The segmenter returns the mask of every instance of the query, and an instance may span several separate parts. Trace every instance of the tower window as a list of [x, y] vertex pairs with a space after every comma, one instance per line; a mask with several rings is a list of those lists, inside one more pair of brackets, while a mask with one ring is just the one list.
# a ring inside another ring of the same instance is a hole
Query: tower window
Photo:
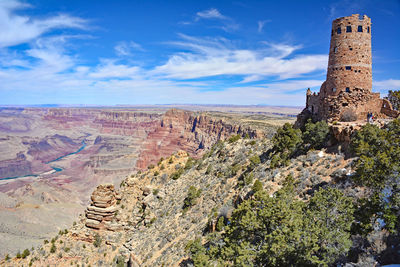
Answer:
[[334, 53], [337, 53], [338, 49], [336, 46], [334, 49]]
[[335, 94], [336, 91], [336, 88], [332, 88], [332, 90]]
[[370, 33], [370, 27], [368, 25], [367, 29], [367, 33]]
[[358, 28], [358, 32], [363, 32], [363, 29], [361, 25], [359, 25]]
[[348, 87], [346, 87], [346, 92], [349, 93], [350, 93], [350, 88]]
[[351, 26], [346, 26], [346, 32], [352, 32], [352, 30]]
[[341, 27], [337, 28], [337, 34], [341, 34], [341, 28], [339, 28]]
[[347, 70], [351, 70], [351, 66], [345, 66], [346, 71]]

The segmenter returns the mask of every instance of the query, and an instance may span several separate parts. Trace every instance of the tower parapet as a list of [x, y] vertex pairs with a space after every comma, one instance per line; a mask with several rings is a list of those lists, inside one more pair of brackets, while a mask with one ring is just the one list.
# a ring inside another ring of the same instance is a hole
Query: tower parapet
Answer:
[[372, 30], [371, 27], [371, 19], [365, 15], [353, 14], [353, 15], [336, 19], [332, 22], [331, 39], [330, 44], [329, 57], [326, 80], [321, 86], [319, 94], [313, 94], [307, 89], [306, 103], [306, 107], [298, 117], [298, 124], [310, 117], [314, 120], [321, 120], [334, 121], [347, 120], [351, 117], [354, 120], [361, 120], [366, 118], [366, 114], [371, 112], [380, 117], [388, 117], [398, 116], [398, 112], [393, 110], [389, 101], [380, 98], [380, 93], [372, 93], [372, 64], [371, 41]]

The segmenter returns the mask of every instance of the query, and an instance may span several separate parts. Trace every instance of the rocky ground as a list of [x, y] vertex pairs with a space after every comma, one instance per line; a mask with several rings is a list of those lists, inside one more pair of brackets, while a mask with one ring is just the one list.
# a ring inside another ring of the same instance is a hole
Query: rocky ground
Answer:
[[[293, 121], [293, 117], [262, 113], [251, 113], [245, 114], [214, 112], [194, 112], [173, 109], [169, 111], [153, 109], [86, 109], [72, 108], [20, 109], [0, 109], [0, 148], [2, 152], [0, 159], [0, 257], [9, 254], [14, 254], [19, 250], [41, 244], [60, 230], [69, 227], [78, 215], [83, 212], [89, 201], [91, 192], [101, 183], [111, 183], [118, 186], [123, 178], [139, 168], [146, 169], [148, 165], [156, 165], [161, 157], [166, 157], [184, 148], [192, 157], [198, 158], [215, 143], [228, 137], [233, 134], [238, 134], [256, 137], [270, 136], [280, 124], [289, 121]], [[81, 147], [84, 140], [86, 145], [79, 153], [68, 155]], [[46, 163], [64, 155], [68, 156], [51, 164]], [[10, 180], [5, 177], [29, 175]], [[52, 166], [62, 170], [56, 172]]]
[[214, 231], [218, 218], [223, 215], [228, 218], [236, 205], [253, 194], [251, 188], [256, 179], [261, 181], [265, 189], [271, 194], [279, 188], [287, 175], [292, 174], [298, 180], [297, 187], [299, 198], [306, 199], [317, 188], [329, 183], [346, 189], [349, 194], [361, 194], [363, 190], [347, 186], [342, 177], [352, 174], [351, 159], [345, 159], [344, 155], [322, 151], [313, 151], [292, 160], [288, 167], [271, 170], [265, 153], [271, 148], [269, 139], [231, 138], [224, 142], [219, 142], [200, 158], [194, 161], [185, 151], [177, 152], [153, 165], [143, 172], [138, 171], [123, 180], [119, 188], [111, 185], [99, 186], [93, 193], [86, 212], [79, 217], [73, 227], [63, 231], [36, 248], [29, 248], [29, 255], [24, 259], [18, 259], [13, 255], [6, 261], [0, 263], [5, 266], [69, 266], [78, 264], [88, 266], [155, 266], [186, 266], [188, 255], [185, 249], [187, 243], [207, 231]]

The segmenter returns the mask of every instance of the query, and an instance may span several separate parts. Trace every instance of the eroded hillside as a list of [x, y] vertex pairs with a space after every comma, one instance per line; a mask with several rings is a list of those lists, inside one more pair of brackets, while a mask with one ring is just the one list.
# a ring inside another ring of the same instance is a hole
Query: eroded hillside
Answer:
[[0, 113], [0, 146], [2, 153], [0, 157], [0, 255], [13, 254], [27, 246], [36, 246], [62, 229], [69, 227], [89, 202], [90, 194], [98, 184], [107, 183], [119, 185], [122, 179], [137, 169], [146, 169], [148, 165], [156, 164], [161, 157], [166, 157], [179, 150], [184, 149], [194, 158], [198, 158], [218, 140], [222, 140], [233, 134], [240, 134], [244, 136], [260, 137], [271, 134], [276, 130], [276, 125], [293, 118], [262, 115], [246, 115], [219, 113], [207, 113], [178, 110], [142, 110], [59, 108], [49, 109], [3, 109]]
[[[119, 189], [100, 187], [93, 194], [92, 203], [87, 209], [86, 216], [81, 214], [75, 226], [56, 236], [48, 243], [34, 250], [25, 260], [14, 259], [7, 261], [6, 266], [22, 265], [32, 262], [33, 266], [43, 266], [55, 264], [59, 266], [69, 266], [76, 263], [83, 263], [93, 266], [115, 266], [124, 262], [132, 264], [128, 266], [177, 266], [185, 263], [189, 256], [185, 248], [189, 241], [201, 236], [205, 233], [216, 231], [218, 219], [222, 217], [229, 218], [236, 206], [253, 194], [252, 187], [256, 180], [261, 181], [265, 190], [271, 195], [281, 187], [287, 175], [291, 174], [299, 180], [296, 189], [300, 198], [307, 199], [315, 189], [328, 184], [338, 183], [344, 186], [340, 179], [344, 176], [351, 174], [351, 160], [346, 160], [343, 155], [315, 150], [291, 160], [287, 167], [271, 169], [265, 153], [272, 147], [269, 139], [250, 139], [233, 136], [227, 141], [216, 144], [200, 159], [194, 160], [185, 152], [179, 152], [158, 162], [155, 166], [144, 172], [137, 172], [123, 180]], [[100, 207], [102, 203], [107, 203], [105, 208]]]

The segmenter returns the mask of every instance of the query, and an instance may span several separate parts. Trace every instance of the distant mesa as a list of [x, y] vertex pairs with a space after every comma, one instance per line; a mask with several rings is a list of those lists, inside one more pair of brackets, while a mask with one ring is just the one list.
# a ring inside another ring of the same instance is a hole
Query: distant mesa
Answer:
[[329, 122], [338, 121], [348, 121], [365, 120], [368, 113], [373, 113], [376, 118], [386, 118], [390, 117], [395, 118], [399, 116], [399, 112], [394, 110], [391, 104], [388, 100], [380, 98], [380, 93], [372, 93], [372, 70], [371, 37], [372, 32], [371, 23], [371, 19], [365, 15], [354, 14], [351, 16], [338, 18], [333, 21], [332, 26], [330, 47], [326, 81], [322, 85], [319, 93], [312, 93], [310, 89], [307, 90], [306, 99], [306, 108], [298, 115], [296, 125], [301, 127], [310, 117], [315, 121], [325, 120]]

